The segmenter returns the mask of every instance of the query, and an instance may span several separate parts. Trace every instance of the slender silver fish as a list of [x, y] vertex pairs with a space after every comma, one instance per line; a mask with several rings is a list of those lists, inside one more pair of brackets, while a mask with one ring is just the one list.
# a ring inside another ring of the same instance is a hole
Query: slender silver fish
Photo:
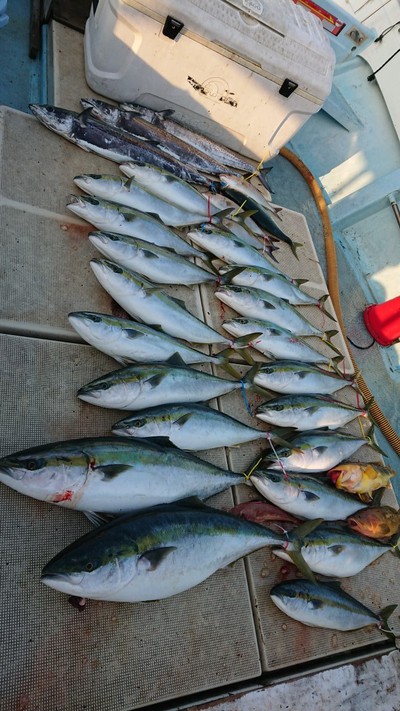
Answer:
[[157, 149], [151, 142], [133, 138], [127, 134], [103, 123], [90, 116], [90, 109], [86, 110], [80, 114], [62, 108], [46, 105], [30, 104], [29, 108], [36, 117], [40, 121], [47, 127], [86, 151], [92, 152], [118, 163], [133, 160], [138, 160], [159, 166], [175, 174], [182, 179], [209, 187], [211, 183], [210, 179], [199, 172]]
[[[344, 377], [332, 370], [325, 370], [311, 363], [303, 362], [298, 358], [294, 360], [281, 360], [262, 365], [255, 378], [255, 382], [263, 388], [284, 394], [331, 394], [344, 387], [353, 384], [353, 379]], [[244, 335], [244, 333], [230, 330], [233, 335]], [[288, 356], [283, 354], [280, 358], [285, 358]]]
[[255, 167], [255, 164], [219, 143], [204, 135], [194, 131], [190, 128], [170, 118], [173, 113], [171, 110], [157, 111], [152, 110], [134, 103], [124, 102], [120, 104], [122, 109], [134, 112], [146, 120], [165, 129], [166, 131], [209, 155], [213, 156], [219, 161], [227, 166], [231, 166], [239, 170], [252, 173]]
[[282, 395], [259, 405], [255, 411], [255, 415], [263, 421], [276, 426], [294, 428], [300, 431], [311, 430], [325, 427], [332, 430], [342, 427], [357, 417], [368, 417], [367, 409], [355, 407], [339, 401], [327, 395]]
[[229, 346], [233, 343], [186, 310], [183, 302], [167, 295], [151, 282], [111, 261], [92, 259], [90, 264], [96, 277], [107, 292], [132, 316], [141, 320], [148, 325], [159, 325], [166, 334], [194, 343], [224, 343]]
[[271, 599], [277, 607], [290, 617], [308, 626], [320, 627], [342, 631], [349, 631], [372, 625], [376, 626], [383, 631], [387, 628], [387, 619], [397, 606], [390, 606], [376, 614], [341, 589], [336, 583], [314, 583], [308, 580], [291, 580], [274, 586], [270, 591]]
[[178, 255], [202, 257], [202, 254], [177, 235], [173, 230], [166, 226], [155, 217], [135, 209], [90, 196], [79, 196], [71, 195], [67, 207], [73, 212], [102, 231], [125, 235], [139, 238], [162, 247], [173, 249]]
[[189, 286], [202, 283], [217, 283], [217, 276], [191, 262], [183, 256], [179, 255], [168, 249], [157, 246], [143, 240], [131, 236], [97, 232], [89, 234], [90, 242], [103, 254], [108, 258], [115, 261], [122, 266], [132, 270], [157, 284], [177, 284]]
[[168, 440], [177, 447], [188, 450], [200, 450], [241, 444], [259, 439], [274, 439], [274, 434], [250, 427], [223, 413], [203, 405], [192, 403], [190, 404], [162, 405], [141, 411], [139, 415], [126, 418], [113, 425], [112, 430], [115, 434], [130, 437], [154, 437]]
[[150, 363], [155, 362], [166, 362], [178, 355], [184, 364], [206, 363], [224, 364], [227, 360], [228, 353], [224, 350], [219, 354], [210, 356], [186, 345], [160, 331], [138, 322], [103, 314], [92, 312], [83, 311], [79, 312], [72, 312], [67, 316], [72, 326], [83, 339], [99, 350], [109, 355], [124, 365], [134, 362]]
[[135, 183], [133, 177], [126, 180], [120, 176], [106, 175], [84, 174], [74, 177], [75, 184], [90, 195], [121, 204], [157, 216], [165, 225], [176, 227], [204, 223], [205, 216], [190, 212], [157, 197]]

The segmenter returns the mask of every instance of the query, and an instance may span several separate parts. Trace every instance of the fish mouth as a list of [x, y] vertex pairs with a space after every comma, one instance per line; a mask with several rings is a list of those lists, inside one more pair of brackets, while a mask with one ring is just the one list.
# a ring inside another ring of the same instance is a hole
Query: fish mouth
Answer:
[[49, 587], [60, 592], [76, 595], [76, 588], [79, 586], [83, 579], [83, 575], [77, 575], [71, 576], [67, 574], [55, 573], [49, 573], [43, 572], [40, 578], [40, 581]]
[[22, 480], [25, 476], [24, 470], [20, 469], [15, 469], [14, 467], [2, 466], [0, 464], [0, 482], [4, 478], [9, 478], [17, 481]]
[[341, 470], [339, 469], [333, 469], [329, 471], [329, 477], [334, 485], [335, 484], [336, 484], [341, 474]]
[[29, 104], [29, 108], [35, 117], [42, 122], [45, 126], [62, 135], [68, 135], [70, 132], [72, 127], [73, 117], [71, 112], [67, 110], [49, 105]]

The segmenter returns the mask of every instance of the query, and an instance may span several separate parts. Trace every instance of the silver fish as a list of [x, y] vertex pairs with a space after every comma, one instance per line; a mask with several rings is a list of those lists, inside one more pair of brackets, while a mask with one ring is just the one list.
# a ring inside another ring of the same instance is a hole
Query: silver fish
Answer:
[[250, 265], [267, 267], [271, 264], [261, 251], [251, 246], [231, 232], [212, 225], [204, 225], [202, 229], [189, 230], [186, 237], [208, 252], [210, 252], [220, 259], [230, 264], [241, 265]]
[[81, 312], [72, 312], [67, 316], [72, 326], [83, 339], [99, 350], [105, 353], [124, 365], [134, 362], [148, 363], [169, 361], [175, 356], [179, 356], [184, 364], [207, 363], [224, 364], [227, 359], [226, 351], [210, 356], [186, 345], [160, 331], [138, 322], [98, 313], [83, 311]]
[[115, 261], [122, 266], [135, 272], [158, 284], [177, 284], [189, 286], [194, 284], [207, 283], [216, 283], [216, 275], [209, 272], [170, 250], [152, 244], [143, 240], [125, 235], [112, 234], [101, 232], [89, 233], [89, 240], [98, 250], [108, 258]]
[[97, 511], [119, 514], [191, 496], [207, 498], [233, 485], [243, 483], [243, 475], [226, 470], [177, 449], [164, 448], [148, 441], [108, 437], [78, 439], [52, 443], [14, 453], [0, 459], [0, 481], [22, 494], [67, 508], [83, 511]]
[[329, 295], [325, 295], [317, 299], [302, 291], [299, 286], [307, 282], [307, 280], [301, 279], [291, 279], [285, 275], [277, 272], [277, 269], [254, 267], [247, 267], [239, 271], [236, 264], [228, 267], [224, 266], [219, 271], [220, 275], [224, 277], [223, 283], [232, 283], [241, 286], [256, 288], [283, 299], [287, 301], [293, 306], [305, 304], [317, 306], [326, 313], [324, 304]]
[[[311, 432], [306, 432], [291, 439], [291, 448], [281, 448], [276, 451], [276, 461], [271, 461], [267, 468], [280, 471], [284, 468], [284, 470], [303, 473], [309, 473], [327, 471], [352, 455], [362, 446], [367, 444], [380, 452], [376, 444], [369, 438], [356, 437], [352, 435], [334, 432], [315, 433]], [[271, 460], [270, 451], [266, 457]], [[258, 461], [263, 462], [264, 455]]]
[[279, 542], [281, 536], [267, 528], [224, 512], [203, 506], [189, 507], [178, 503], [148, 509], [144, 512], [126, 515], [88, 533], [53, 558], [42, 570], [41, 581], [54, 589], [71, 595], [94, 599], [124, 602], [135, 602], [163, 599], [182, 592], [197, 585], [219, 569], [260, 548]]
[[[208, 400], [242, 388], [243, 382], [236, 380], [228, 380], [184, 366], [165, 364], [155, 364], [151, 365], [131, 365], [112, 372], [100, 377], [79, 389], [78, 398], [101, 407], [126, 410], [139, 410], [160, 405], [193, 402], [199, 402]], [[245, 380], [244, 385], [249, 388], [250, 382]]]
[[167, 439], [177, 447], [187, 450], [199, 450], [238, 445], [258, 439], [273, 439], [273, 435], [269, 432], [252, 428], [225, 414], [209, 407], [198, 404], [178, 404], [173, 406], [163, 405], [141, 411], [139, 415], [123, 419], [113, 425], [112, 430], [115, 434], [130, 437], [154, 437]]
[[155, 147], [151, 142], [133, 138], [125, 133], [94, 119], [90, 114], [91, 110], [86, 110], [80, 114], [62, 108], [46, 105], [30, 104], [29, 108], [36, 117], [40, 121], [47, 127], [81, 148], [116, 162], [125, 162], [131, 160], [140, 160], [156, 165], [173, 173], [182, 179], [210, 187], [211, 180], [194, 169], [186, 166], [182, 162], [167, 155]]
[[[295, 336], [292, 332], [273, 323], [256, 319], [237, 317], [223, 322], [222, 326], [227, 332], [236, 337], [242, 337], [256, 332], [256, 337], [249, 341], [250, 346], [269, 357], [303, 360], [307, 363], [329, 363], [342, 360], [342, 356], [329, 357], [322, 354], [310, 346], [300, 336]], [[269, 373], [268, 366], [262, 365], [256, 377], [260, 386], [265, 377], [265, 373]]]
[[298, 336], [308, 336], [315, 335], [321, 337], [324, 341], [328, 341], [331, 346], [330, 339], [333, 335], [337, 334], [337, 330], [331, 330], [324, 333], [315, 327], [285, 300], [255, 288], [230, 285], [221, 285], [216, 289], [215, 294], [218, 299], [245, 317], [268, 321], [288, 330]]
[[192, 247], [175, 233], [156, 218], [132, 208], [123, 206], [112, 202], [89, 196], [77, 196], [71, 195], [67, 205], [69, 209], [83, 219], [95, 226], [100, 230], [139, 238], [157, 245], [171, 249], [177, 253], [186, 256], [202, 256], [200, 252]]
[[387, 625], [387, 619], [397, 606], [391, 606], [382, 610], [380, 614], [376, 614], [341, 589], [338, 585], [331, 583], [314, 583], [308, 580], [291, 580], [274, 586], [270, 592], [271, 598], [275, 605], [286, 614], [296, 620], [308, 626], [320, 627], [342, 631], [350, 631], [374, 624], [380, 629], [384, 629]]
[[[137, 162], [120, 163], [119, 169], [129, 178], [133, 178], [135, 182], [147, 191], [165, 201], [191, 213], [203, 215], [206, 218], [225, 209], [230, 205], [214, 206], [205, 194], [200, 192], [192, 185], [186, 181], [181, 179], [167, 171], [149, 164]], [[237, 206], [234, 204], [232, 210]]]
[[[300, 552], [305, 562], [313, 572], [326, 576], [344, 578], [356, 575], [373, 562], [392, 549], [392, 545], [379, 542], [349, 531], [345, 526], [322, 524], [304, 537], [300, 544]], [[291, 562], [290, 552], [298, 550], [298, 541], [295, 535], [288, 532], [288, 543], [285, 549], [274, 549], [274, 554], [283, 559]]]
[[331, 430], [344, 426], [349, 422], [357, 417], [368, 417], [368, 410], [351, 406], [326, 395], [282, 395], [259, 405], [255, 411], [255, 416], [267, 423], [282, 427], [294, 428], [300, 431], [311, 430], [326, 427]]
[[218, 174], [225, 171], [226, 167], [221, 163], [215, 160], [210, 153], [206, 153], [191, 145], [170, 133], [162, 127], [155, 125], [136, 115], [131, 111], [126, 111], [103, 101], [95, 99], [81, 99], [82, 105], [86, 108], [90, 107], [92, 116], [107, 124], [123, 131], [136, 138], [152, 142], [162, 152], [198, 171], [213, 174]]
[[111, 261], [93, 259], [90, 263], [96, 277], [107, 292], [132, 316], [150, 325], [159, 325], [166, 334], [194, 343], [224, 343], [231, 346], [230, 341], [186, 310], [184, 303], [170, 297], [149, 281]]
[[[282, 360], [261, 365], [254, 382], [265, 389], [285, 394], [331, 394], [348, 385], [352, 385], [353, 381], [344, 377], [333, 371], [324, 370], [316, 365], [302, 361], [297, 356], [295, 361]], [[232, 330], [233, 335], [244, 335], [244, 331], [239, 333]], [[281, 354], [280, 358], [286, 358], [287, 354]], [[251, 326], [256, 321], [252, 321], [247, 325]]]
[[231, 166], [239, 170], [252, 173], [254, 170], [255, 164], [239, 155], [225, 146], [200, 133], [196, 132], [176, 121], [169, 119], [174, 112], [170, 110], [158, 111], [154, 111], [145, 107], [142, 107], [134, 103], [124, 102], [120, 104], [122, 109], [132, 111], [148, 121], [163, 128], [171, 134], [202, 151], [209, 155], [211, 155], [220, 162], [228, 166]]
[[281, 472], [269, 470], [257, 469], [249, 478], [255, 487], [265, 498], [286, 511], [302, 518], [309, 519], [342, 520], [359, 510], [365, 508], [367, 504], [363, 504], [355, 497], [339, 490], [319, 478], [304, 474], [289, 473], [285, 475]]
[[176, 227], [204, 223], [205, 216], [190, 212], [159, 198], [136, 184], [133, 178], [126, 180], [122, 177], [107, 175], [84, 174], [75, 177], [74, 182], [80, 188], [91, 195], [148, 213], [155, 214], [165, 225]]

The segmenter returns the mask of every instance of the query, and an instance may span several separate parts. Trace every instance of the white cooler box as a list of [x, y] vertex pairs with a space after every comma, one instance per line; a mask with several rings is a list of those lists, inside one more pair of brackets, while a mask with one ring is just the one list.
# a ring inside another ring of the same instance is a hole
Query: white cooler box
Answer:
[[85, 30], [85, 69], [87, 82], [94, 91], [117, 101], [132, 101], [153, 109], [174, 109], [173, 118], [256, 160], [271, 158], [297, 132], [310, 116], [318, 111], [330, 92], [335, 61], [335, 56], [319, 18], [291, 0], [142, 0], [100, 0], [95, 11], [91, 11]]

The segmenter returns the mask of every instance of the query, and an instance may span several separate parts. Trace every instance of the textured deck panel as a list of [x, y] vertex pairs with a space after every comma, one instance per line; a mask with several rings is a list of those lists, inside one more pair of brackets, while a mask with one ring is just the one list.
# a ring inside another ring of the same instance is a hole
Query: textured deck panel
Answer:
[[[221, 571], [195, 589], [165, 601], [129, 605], [89, 601], [86, 611], [80, 613], [68, 604], [67, 597], [49, 589], [39, 582], [41, 568], [56, 552], [91, 528], [83, 515], [25, 497], [1, 485], [0, 494], [1, 518], [1, 576], [3, 593], [0, 617], [1, 650], [0, 709], [6, 711], [23, 707], [33, 711], [94, 708], [98, 711], [122, 711], [198, 691], [258, 676], [260, 672], [259, 657], [243, 561]], [[107, 435], [113, 422], [121, 416], [121, 412], [94, 407], [77, 400], [75, 393], [79, 385], [111, 369], [114, 362], [88, 346], [6, 335], [0, 335], [0, 349], [3, 374], [1, 387], [2, 411], [1, 455], [37, 444], [83, 436]], [[230, 508], [233, 503], [232, 494], [227, 492], [212, 499], [219, 508]], [[223, 451], [219, 450], [212, 459], [224, 467]]]

